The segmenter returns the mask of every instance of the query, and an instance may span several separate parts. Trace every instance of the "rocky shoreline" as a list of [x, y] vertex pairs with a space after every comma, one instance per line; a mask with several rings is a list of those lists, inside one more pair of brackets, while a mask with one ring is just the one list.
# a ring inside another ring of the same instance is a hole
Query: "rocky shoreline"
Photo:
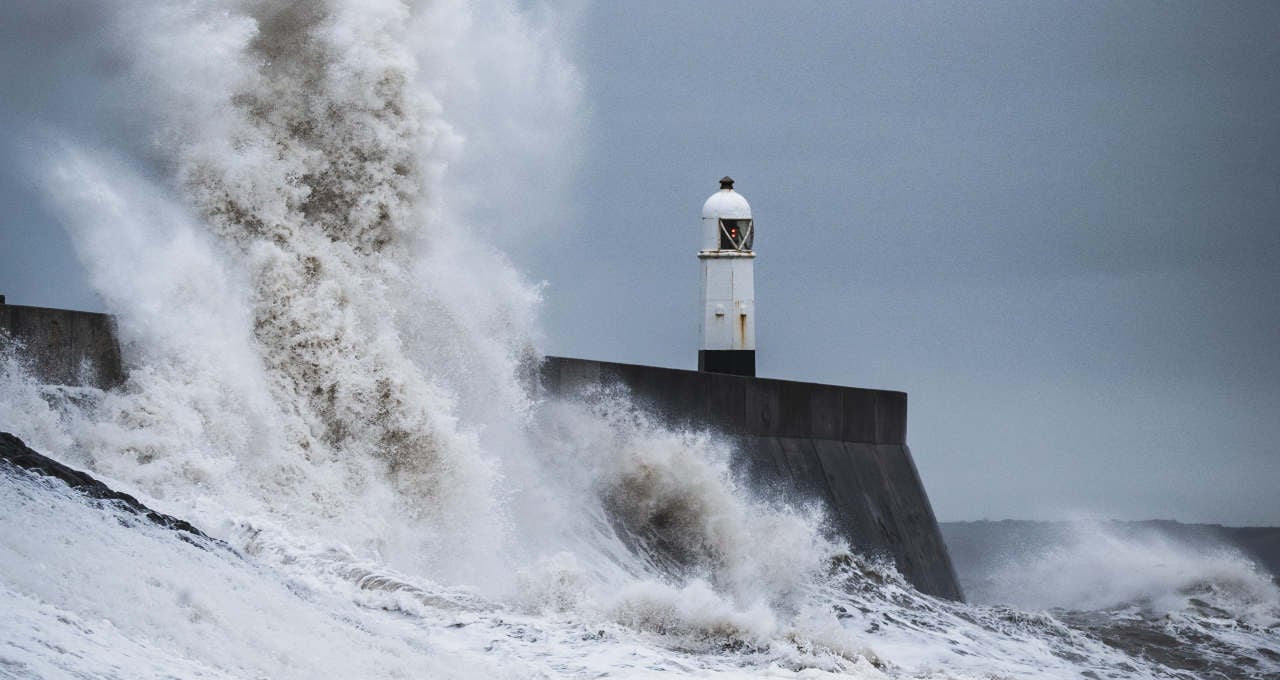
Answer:
[[31, 449], [18, 436], [5, 432], [0, 432], [0, 464], [8, 465], [60, 480], [89, 498], [110, 502], [128, 511], [163, 527], [187, 534], [204, 542], [217, 542], [186, 521], [150, 509], [131, 495], [116, 491], [87, 473], [74, 469]]

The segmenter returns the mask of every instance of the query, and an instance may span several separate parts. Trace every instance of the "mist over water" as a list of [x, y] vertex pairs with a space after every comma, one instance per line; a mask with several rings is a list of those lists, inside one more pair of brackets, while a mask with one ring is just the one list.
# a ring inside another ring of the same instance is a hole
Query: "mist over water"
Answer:
[[[123, 142], [94, 124], [43, 127], [32, 167], [118, 324], [129, 372], [125, 386], [109, 392], [40, 386], [12, 352], [0, 364], [0, 429], [204, 529], [227, 546], [193, 546], [22, 473], [4, 473], [1, 497], [5, 612], [0, 674], [42, 678], [73, 671], [121, 676], [308, 677], [337, 670], [350, 677], [535, 676], [668, 673], [962, 677], [1034, 673], [1042, 677], [1184, 677], [1081, 633], [1048, 615], [936, 601], [913, 591], [892, 568], [852, 553], [827, 535], [821, 511], [757, 499], [732, 475], [730, 447], [712, 433], [665, 430], [615, 391], [550, 401], [536, 391], [538, 286], [522, 277], [487, 237], [505, 233], [470, 221], [480, 189], [459, 185], [484, 173], [467, 155], [471, 138], [505, 185], [494, 213], [510, 216], [523, 195], [562, 185], [567, 164], [580, 96], [572, 69], [558, 52], [555, 22], [504, 3], [334, 2], [115, 3], [98, 8], [103, 28], [85, 39], [111, 53], [118, 104], [86, 114], [123, 117], [117, 127], [146, 133]], [[1256, 611], [1231, 629], [1251, 650], [1275, 632], [1276, 600], [1264, 584], [1252, 598]], [[1262, 656], [1251, 668], [1273, 673], [1279, 659]], [[485, 114], [486, 104], [529, 116]]]

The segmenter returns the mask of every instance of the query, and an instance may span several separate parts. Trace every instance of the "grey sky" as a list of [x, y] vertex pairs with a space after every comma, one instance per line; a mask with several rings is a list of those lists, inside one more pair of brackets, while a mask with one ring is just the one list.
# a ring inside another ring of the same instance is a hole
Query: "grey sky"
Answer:
[[[739, 3], [598, 3], [582, 12], [576, 43], [567, 48], [584, 78], [588, 120], [579, 170], [561, 227], [513, 245], [512, 260], [548, 287], [544, 319], [548, 353], [681, 367], [695, 365], [698, 209], [724, 173], [734, 176], [757, 217], [758, 362], [762, 375], [909, 391], [909, 440], [940, 520], [1081, 515], [1280, 525], [1280, 57], [1280, 5], [1273, 3]], [[57, 225], [42, 212], [19, 168], [0, 163], [0, 290], [17, 303], [98, 307]], [[73, 51], [45, 55], [4, 54], [6, 87], [32, 59], [75, 59]], [[65, 84], [31, 101], [0, 103], [6, 118], [19, 106], [65, 108]], [[88, 81], [109, 80], [109, 65], [99, 65]]]

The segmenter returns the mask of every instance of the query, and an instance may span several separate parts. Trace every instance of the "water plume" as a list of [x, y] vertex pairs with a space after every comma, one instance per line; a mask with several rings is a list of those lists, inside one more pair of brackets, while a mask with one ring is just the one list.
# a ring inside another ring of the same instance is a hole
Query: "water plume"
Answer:
[[455, 561], [440, 558], [444, 552], [471, 552], [477, 562], [497, 563], [507, 528], [496, 489], [500, 446], [517, 447], [532, 406], [526, 377], [537, 359], [533, 321], [539, 294], [496, 250], [474, 237], [440, 195], [444, 169], [457, 154], [462, 138], [444, 118], [440, 102], [424, 84], [415, 48], [439, 40], [462, 45], [477, 25], [443, 19], [471, 12], [465, 3], [435, 3], [426, 11], [402, 2], [336, 3], [198, 2], [163, 8], [144, 3], [107, 12], [112, 44], [124, 57], [137, 100], [151, 111], [152, 140], [145, 148], [103, 148], [65, 134], [48, 146], [39, 169], [54, 207], [67, 223], [92, 279], [118, 320], [130, 370], [126, 388], [103, 399], [95, 413], [71, 419], [82, 459], [159, 498], [209, 508], [205, 489], [238, 496], [233, 505], [314, 524], [316, 517], [344, 527], [340, 538], [384, 556], [447, 572]]

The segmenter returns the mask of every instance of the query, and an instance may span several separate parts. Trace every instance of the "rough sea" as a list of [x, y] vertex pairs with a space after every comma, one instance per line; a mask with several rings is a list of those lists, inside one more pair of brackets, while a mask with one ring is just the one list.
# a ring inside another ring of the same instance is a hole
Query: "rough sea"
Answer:
[[[82, 50], [110, 90], [60, 119], [32, 122], [29, 171], [61, 219], [119, 331], [128, 371], [125, 384], [109, 391], [41, 385], [14, 350], [0, 358], [0, 429], [169, 515], [186, 519], [217, 540], [193, 540], [31, 473], [0, 465], [0, 678], [440, 678], [623, 677], [826, 678], [1280, 678], [1280, 587], [1245, 554], [1098, 533], [1065, 549], [1034, 555], [983, 582], [994, 586], [966, 605], [916, 593], [893, 569], [831, 538], [821, 511], [758, 498], [732, 473], [730, 446], [711, 432], [666, 430], [615, 392], [576, 402], [547, 399], [527, 379], [539, 358], [538, 287], [514, 269], [497, 245], [504, 231], [469, 222], [467, 206], [496, 197], [470, 182], [520, 168], [557, 172], [555, 132], [578, 105], [574, 72], [555, 48], [555, 27], [523, 3], [354, 1], [157, 3], [120, 1], [86, 8], [94, 22]], [[618, 528], [644, 526], [661, 516], [666, 531], [662, 552]]]

